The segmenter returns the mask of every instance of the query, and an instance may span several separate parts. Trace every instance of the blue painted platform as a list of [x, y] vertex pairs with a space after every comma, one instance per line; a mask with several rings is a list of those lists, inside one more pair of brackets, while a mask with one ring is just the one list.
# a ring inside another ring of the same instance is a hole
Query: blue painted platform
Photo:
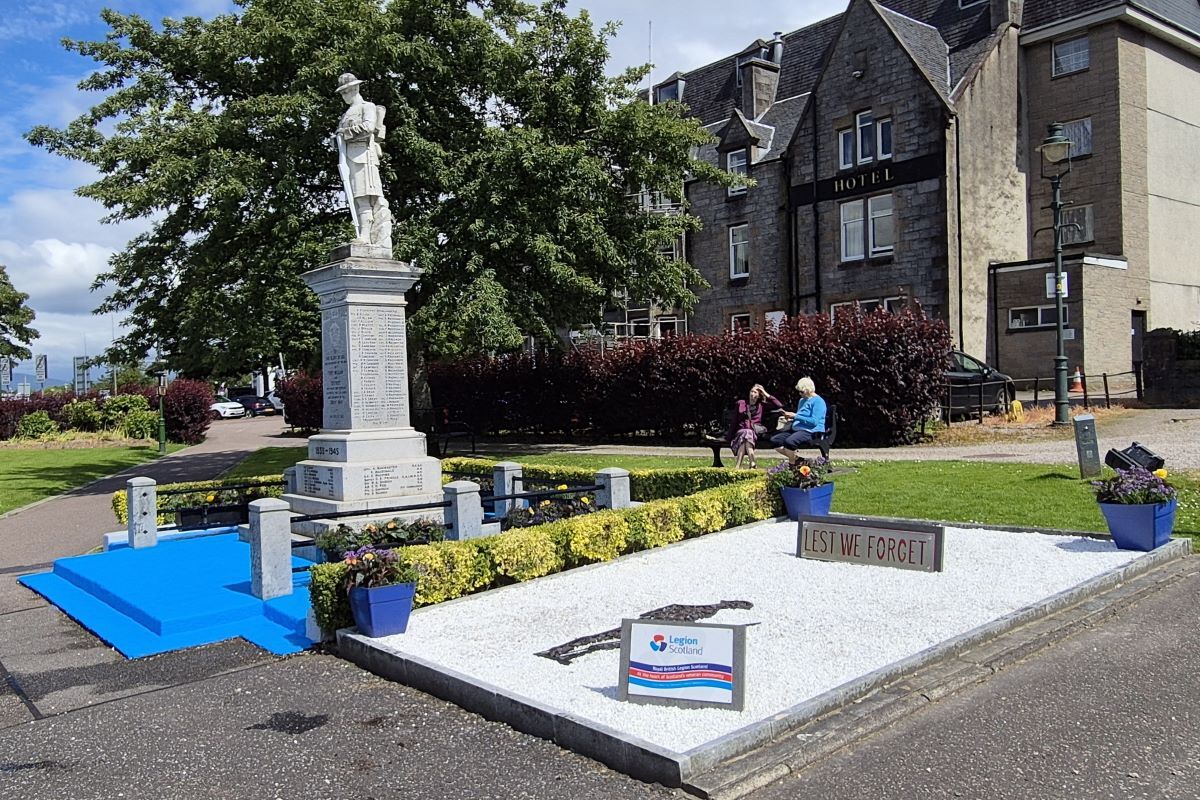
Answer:
[[[35, 591], [129, 659], [241, 637], [274, 654], [293, 654], [312, 645], [304, 630], [309, 606], [308, 571], [293, 573], [294, 593], [264, 602], [250, 593], [250, 546], [232, 533], [161, 542], [156, 547], [137, 549], [123, 547], [102, 553], [57, 559], [51, 572], [22, 576], [19, 582]], [[308, 567], [312, 562], [293, 556], [293, 567]]]

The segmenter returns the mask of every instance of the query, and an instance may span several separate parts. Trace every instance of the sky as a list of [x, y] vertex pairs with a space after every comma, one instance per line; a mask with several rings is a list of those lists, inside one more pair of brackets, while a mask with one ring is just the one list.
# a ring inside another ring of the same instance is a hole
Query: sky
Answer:
[[[104, 271], [109, 258], [150, 225], [146, 221], [104, 224], [105, 209], [98, 203], [75, 195], [75, 189], [99, 177], [90, 167], [53, 156], [28, 144], [22, 136], [36, 124], [63, 126], [96, 103], [97, 95], [79, 91], [75, 86], [94, 69], [94, 61], [64, 50], [61, 39], [102, 39], [107, 28], [98, 16], [104, 6], [158, 20], [193, 15], [207, 18], [235, 7], [225, 0], [0, 0], [0, 185], [0, 259], [16, 289], [30, 295], [28, 303], [38, 315], [32, 326], [41, 333], [30, 349], [48, 356], [51, 379], [69, 380], [72, 356], [98, 353], [108, 346], [123, 317], [91, 313], [106, 297], [105, 289], [90, 290], [96, 276]], [[571, 10], [587, 9], [596, 23], [613, 20], [623, 23], [611, 46], [610, 74], [650, 61], [652, 24], [654, 81], [733, 54], [757, 38], [769, 39], [774, 31], [790, 31], [840, 11], [844, 0], [765, 0], [746, 6], [731, 6], [724, 0], [569, 0]], [[16, 374], [33, 374], [32, 360], [16, 365]]]

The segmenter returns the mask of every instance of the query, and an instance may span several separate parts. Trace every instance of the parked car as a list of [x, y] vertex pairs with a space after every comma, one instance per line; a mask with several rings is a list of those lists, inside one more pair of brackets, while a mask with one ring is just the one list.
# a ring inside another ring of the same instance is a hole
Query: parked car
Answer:
[[[980, 391], [982, 385], [983, 411], [1003, 414], [1016, 396], [1016, 387], [1012, 378], [976, 358], [960, 351], [952, 351], [945, 374], [948, 390], [950, 415], [964, 415], [977, 414], [980, 407]], [[939, 401], [939, 406], [944, 405], [947, 400], [946, 389]], [[946, 411], [939, 409], [942, 417]]]
[[277, 390], [272, 390], [266, 394], [266, 398], [272, 405], [277, 413], [283, 414], [284, 410], [284, 403]]
[[272, 415], [276, 413], [274, 405], [265, 397], [249, 394], [235, 397], [234, 400], [242, 405], [251, 416], [268, 415]]
[[218, 394], [210, 407], [213, 418], [218, 419], [239, 418], [244, 417], [247, 413], [245, 406], [238, 402], [232, 401], [227, 397]]

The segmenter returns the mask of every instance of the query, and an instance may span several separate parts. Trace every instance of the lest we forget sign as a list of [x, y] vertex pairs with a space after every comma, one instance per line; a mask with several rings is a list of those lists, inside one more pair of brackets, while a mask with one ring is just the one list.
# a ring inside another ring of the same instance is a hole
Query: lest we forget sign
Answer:
[[872, 520], [849, 517], [802, 517], [798, 524], [797, 556], [803, 558], [870, 565], [886, 566], [917, 571], [938, 572], [943, 569], [944, 530], [942, 526], [918, 523]]
[[745, 626], [638, 619], [623, 619], [621, 631], [621, 666], [618, 696], [621, 700], [692, 707], [717, 706], [739, 711], [743, 709], [745, 689]]

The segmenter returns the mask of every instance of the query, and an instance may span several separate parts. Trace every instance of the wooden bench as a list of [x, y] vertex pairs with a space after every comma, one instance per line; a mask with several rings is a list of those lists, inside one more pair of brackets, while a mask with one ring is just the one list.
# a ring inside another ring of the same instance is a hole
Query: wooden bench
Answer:
[[[719, 429], [716, 422], [710, 423], [709, 430], [718, 431], [706, 437], [705, 446], [711, 447], [713, 454], [712, 467], [723, 468], [722, 451], [730, 446], [725, 436], [735, 422], [736, 413], [733, 409], [729, 409], [723, 414]], [[811, 442], [800, 447], [818, 449], [823, 457], [828, 459], [830, 450], [836, 439], [837, 433], [837, 416], [835, 404], [827, 403], [827, 407], [824, 432], [815, 435]], [[774, 445], [770, 439], [780, 431], [774, 430], [782, 410], [764, 412], [763, 421], [767, 431], [757, 437], [756, 449], [774, 449]]]

